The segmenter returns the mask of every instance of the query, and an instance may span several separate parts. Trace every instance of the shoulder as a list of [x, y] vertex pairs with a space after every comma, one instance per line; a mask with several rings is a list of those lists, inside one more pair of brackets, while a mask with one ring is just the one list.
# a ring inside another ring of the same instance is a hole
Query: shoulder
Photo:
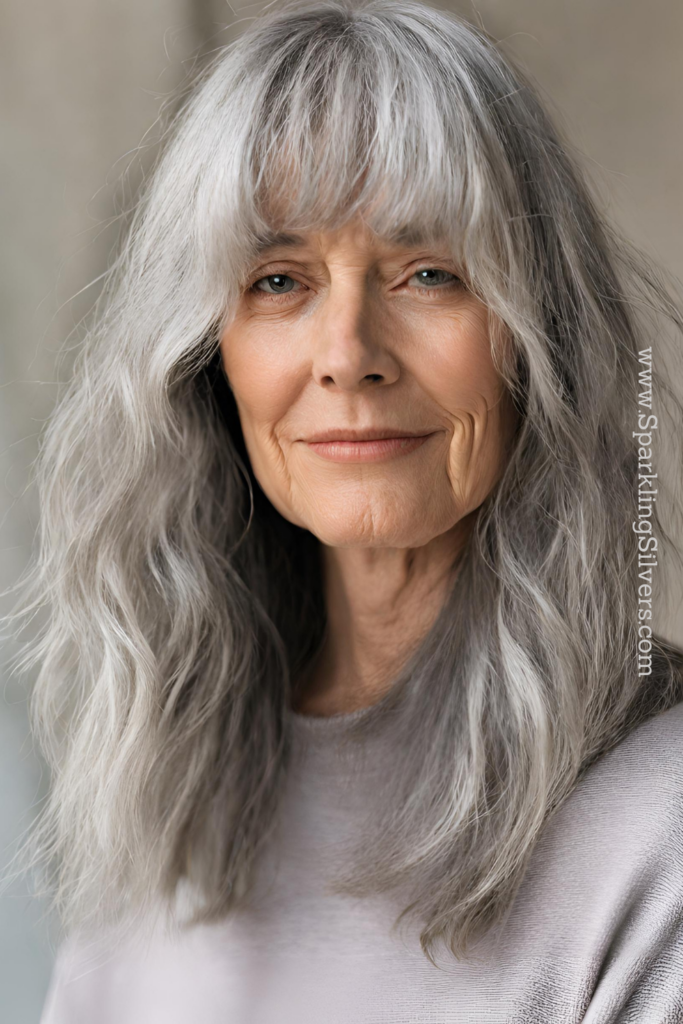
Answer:
[[683, 701], [640, 723], [615, 746], [606, 752], [587, 770], [579, 781], [577, 789], [599, 791], [605, 787], [610, 787], [612, 793], [623, 791], [635, 796], [639, 793], [650, 798], [656, 795], [664, 802], [683, 795]]
[[678, 756], [679, 761], [683, 762], [683, 700], [668, 709], [652, 716], [641, 723], [627, 735], [625, 739], [615, 748], [615, 752], [620, 749], [626, 750], [631, 747], [637, 748], [642, 752], [649, 749], [656, 760], [663, 754], [669, 754], [673, 757]]
[[610, 863], [671, 866], [678, 864], [683, 852], [683, 701], [641, 723], [585, 770], [573, 790], [551, 818], [546, 839], [551, 843], [559, 843], [579, 857], [582, 852]]
[[[134, 1011], [135, 1000], [144, 1000], [146, 978], [153, 986], [155, 978], [155, 964], [160, 960], [162, 972], [165, 965], [164, 954], [166, 950], [172, 976], [181, 976], [177, 950], [173, 943], [173, 931], [169, 930], [165, 908], [161, 906], [154, 908], [144, 922], [137, 919], [121, 923], [119, 930], [109, 927], [77, 928], [64, 937], [59, 944], [40, 1024], [86, 1024], [96, 1020], [101, 1024], [150, 1020], [149, 1016]], [[160, 1011], [159, 1019], [172, 1020]], [[156, 1001], [161, 997], [158, 991]]]
[[591, 936], [597, 948], [603, 940], [609, 942], [618, 921], [628, 919], [632, 923], [653, 913], [660, 922], [683, 911], [683, 702], [642, 722], [586, 769], [577, 784], [544, 825], [531, 857], [518, 904], [522, 927], [539, 929], [544, 942], [551, 933], [557, 941], [580, 945]]
[[683, 702], [640, 723], [585, 771], [576, 786], [547, 822], [537, 844], [504, 936], [511, 948], [525, 950], [529, 964], [542, 963], [551, 973], [558, 966], [551, 983], [561, 991], [568, 971], [576, 970], [591, 998], [584, 1021], [678, 1021], [667, 1010], [675, 999], [680, 1007], [683, 960]]

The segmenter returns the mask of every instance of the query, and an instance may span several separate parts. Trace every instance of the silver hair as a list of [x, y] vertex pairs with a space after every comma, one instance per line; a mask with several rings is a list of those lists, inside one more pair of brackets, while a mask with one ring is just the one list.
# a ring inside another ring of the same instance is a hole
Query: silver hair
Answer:
[[[644, 719], [683, 699], [683, 662], [677, 648], [654, 636], [651, 675], [637, 672], [637, 448], [634, 438], [640, 349], [655, 344], [658, 322], [683, 327], [665, 279], [603, 220], [579, 168], [527, 80], [484, 34], [457, 17], [409, 0], [291, 2], [259, 18], [215, 57], [176, 116], [157, 166], [144, 188], [83, 344], [72, 380], [46, 431], [38, 475], [42, 506], [39, 552], [25, 608], [48, 619], [29, 656], [40, 668], [32, 700], [34, 728], [53, 774], [52, 788], [34, 838], [66, 925], [111, 921], [174, 897], [186, 883], [199, 895], [193, 920], [218, 920], [248, 899], [256, 854], [270, 834], [290, 750], [286, 710], [326, 631], [318, 541], [276, 513], [252, 475], [231, 393], [218, 362], [218, 342], [258, 247], [282, 229], [331, 228], [358, 214], [382, 236], [444, 238], [492, 315], [492, 350], [521, 415], [514, 450], [501, 480], [481, 507], [443, 610], [384, 698], [359, 720], [358, 735], [382, 730], [402, 755], [375, 835], [364, 836], [341, 890], [359, 895], [408, 887], [411, 899], [402, 914], [417, 920], [427, 957], [440, 939], [458, 957], [509, 908], [541, 830], [588, 765]], [[667, 396], [669, 384], [654, 367], [655, 396]], [[656, 532], [672, 543], [655, 509]]]

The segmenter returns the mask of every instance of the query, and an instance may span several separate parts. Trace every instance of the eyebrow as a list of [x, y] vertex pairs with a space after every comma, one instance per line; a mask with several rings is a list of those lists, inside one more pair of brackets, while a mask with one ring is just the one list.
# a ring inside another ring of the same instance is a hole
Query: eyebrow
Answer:
[[[302, 246], [306, 244], [306, 240], [302, 235], [290, 232], [271, 232], [258, 236], [255, 242], [255, 256], [261, 255], [264, 251], [275, 248], [282, 248]], [[384, 240], [390, 244], [399, 245], [410, 247], [434, 243], [435, 239], [426, 232], [413, 225], [406, 225], [395, 230], [384, 236]]]
[[256, 255], [259, 255], [267, 249], [285, 247], [293, 247], [305, 244], [305, 239], [300, 235], [290, 233], [281, 232], [277, 233], [269, 233], [258, 237], [255, 244], [255, 249]]
[[411, 247], [422, 245], [431, 244], [436, 241], [430, 234], [413, 225], [407, 225], [397, 229], [389, 234], [386, 239], [389, 243]]

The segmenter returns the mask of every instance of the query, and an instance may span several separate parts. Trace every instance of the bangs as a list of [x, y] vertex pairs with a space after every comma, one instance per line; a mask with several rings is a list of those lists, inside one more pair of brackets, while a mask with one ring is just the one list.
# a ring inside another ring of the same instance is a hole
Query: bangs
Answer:
[[[239, 158], [233, 156], [238, 180], [229, 183], [240, 204], [232, 206], [231, 215], [240, 219], [240, 237], [251, 237], [255, 253], [283, 231], [331, 230], [360, 215], [379, 236], [396, 243], [439, 239], [462, 262], [462, 242], [480, 205], [480, 159], [453, 48], [435, 51], [433, 36], [426, 42], [403, 31], [395, 37], [390, 24], [365, 17], [341, 30], [303, 16], [276, 26], [281, 33], [274, 57], [271, 39], [263, 40], [262, 52], [251, 50], [246, 80], [252, 82], [251, 99], [235, 104], [249, 116]], [[258, 78], [261, 87], [254, 94], [253, 79]]]

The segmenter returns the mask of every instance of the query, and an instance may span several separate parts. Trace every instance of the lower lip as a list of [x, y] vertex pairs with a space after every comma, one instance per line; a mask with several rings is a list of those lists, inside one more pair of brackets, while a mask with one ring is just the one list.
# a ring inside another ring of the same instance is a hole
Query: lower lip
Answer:
[[339, 462], [369, 462], [385, 460], [408, 454], [423, 445], [432, 434], [427, 435], [356, 441], [337, 440], [324, 442], [307, 442], [309, 448], [317, 454], [330, 461]]

